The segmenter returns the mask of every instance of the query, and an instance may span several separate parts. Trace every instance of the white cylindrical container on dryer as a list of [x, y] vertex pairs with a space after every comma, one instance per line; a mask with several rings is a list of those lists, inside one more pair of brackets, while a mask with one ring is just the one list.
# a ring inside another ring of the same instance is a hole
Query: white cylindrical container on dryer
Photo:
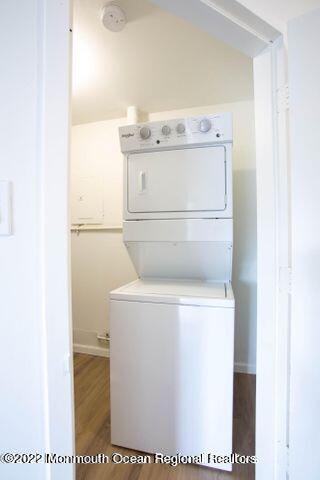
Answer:
[[127, 124], [130, 125], [138, 123], [139, 119], [139, 112], [137, 106], [128, 106], [127, 109]]

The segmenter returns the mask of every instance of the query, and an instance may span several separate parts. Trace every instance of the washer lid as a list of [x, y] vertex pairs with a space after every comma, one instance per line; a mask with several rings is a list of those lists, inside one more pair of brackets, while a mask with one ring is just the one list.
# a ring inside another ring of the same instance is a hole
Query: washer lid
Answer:
[[234, 299], [232, 289], [230, 284], [205, 282], [192, 280], [193, 281], [158, 279], [139, 279], [109, 293], [112, 300], [159, 303], [202, 306], [223, 307], [234, 308]]

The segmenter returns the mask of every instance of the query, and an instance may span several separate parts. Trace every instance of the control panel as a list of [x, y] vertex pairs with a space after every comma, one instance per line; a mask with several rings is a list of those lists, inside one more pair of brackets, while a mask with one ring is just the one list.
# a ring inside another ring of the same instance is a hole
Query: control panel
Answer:
[[195, 146], [204, 144], [227, 143], [232, 143], [232, 114], [228, 113], [199, 116], [163, 121], [149, 122], [142, 124], [124, 126], [119, 128], [121, 148], [123, 153], [135, 151], [176, 148], [180, 146]]

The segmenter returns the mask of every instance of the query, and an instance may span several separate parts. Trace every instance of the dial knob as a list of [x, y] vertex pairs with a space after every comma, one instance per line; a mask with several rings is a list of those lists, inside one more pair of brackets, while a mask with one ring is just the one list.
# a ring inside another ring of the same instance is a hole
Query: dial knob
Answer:
[[209, 119], [205, 118], [201, 120], [199, 124], [199, 130], [204, 133], [208, 132], [211, 128], [211, 121]]
[[176, 127], [176, 130], [178, 134], [183, 134], [185, 131], [185, 125], [183, 123], [179, 123]]
[[162, 131], [163, 135], [169, 135], [171, 131], [171, 128], [167, 125], [165, 125], [162, 127]]
[[140, 129], [140, 134], [141, 138], [145, 140], [149, 138], [151, 135], [151, 131], [149, 127], [148, 127], [145, 126]]

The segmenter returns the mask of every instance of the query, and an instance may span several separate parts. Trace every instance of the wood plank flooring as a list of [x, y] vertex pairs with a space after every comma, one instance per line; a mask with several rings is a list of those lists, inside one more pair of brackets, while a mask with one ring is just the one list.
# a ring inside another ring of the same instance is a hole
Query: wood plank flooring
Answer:
[[[111, 455], [114, 451], [126, 454], [136, 454], [132, 451], [110, 445], [110, 414], [109, 391], [109, 359], [82, 354], [75, 354], [74, 361], [75, 403], [76, 437], [76, 454], [81, 455], [94, 455], [100, 453]], [[110, 463], [104, 464], [77, 465], [77, 480], [231, 480], [255, 480], [254, 465], [234, 465], [232, 473], [191, 465], [180, 465], [176, 467], [157, 464], [129, 465], [119, 465]], [[254, 454], [254, 423], [255, 401], [255, 375], [235, 374], [234, 387], [234, 417], [233, 430], [234, 446], [233, 451], [241, 454], [250, 455]]]

